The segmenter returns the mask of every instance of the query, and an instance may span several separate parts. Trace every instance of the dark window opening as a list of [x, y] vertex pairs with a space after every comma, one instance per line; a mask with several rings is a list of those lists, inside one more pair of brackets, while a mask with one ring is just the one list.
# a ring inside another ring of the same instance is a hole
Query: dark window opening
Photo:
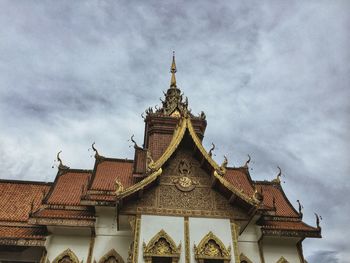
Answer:
[[170, 257], [153, 257], [152, 259], [152, 263], [170, 263], [172, 262], [172, 258]]
[[204, 263], [224, 263], [224, 260], [216, 259], [206, 259], [205, 258]]

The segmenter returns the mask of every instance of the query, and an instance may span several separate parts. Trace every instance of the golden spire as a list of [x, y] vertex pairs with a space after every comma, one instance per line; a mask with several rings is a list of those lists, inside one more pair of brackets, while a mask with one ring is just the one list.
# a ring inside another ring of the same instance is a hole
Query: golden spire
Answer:
[[175, 74], [177, 72], [175, 60], [175, 51], [173, 51], [173, 55], [171, 69], [171, 73], [172, 73], [170, 86], [171, 88], [175, 88], [177, 87], [176, 83], [176, 79]]

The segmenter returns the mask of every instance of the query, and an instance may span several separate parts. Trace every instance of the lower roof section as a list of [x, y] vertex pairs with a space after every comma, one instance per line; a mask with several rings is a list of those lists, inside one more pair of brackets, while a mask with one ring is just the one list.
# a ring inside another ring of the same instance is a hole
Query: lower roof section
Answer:
[[32, 226], [26, 225], [28, 226], [0, 226], [0, 245], [4, 245], [27, 246], [44, 246], [45, 244], [46, 237], [48, 234], [46, 227], [42, 226]]

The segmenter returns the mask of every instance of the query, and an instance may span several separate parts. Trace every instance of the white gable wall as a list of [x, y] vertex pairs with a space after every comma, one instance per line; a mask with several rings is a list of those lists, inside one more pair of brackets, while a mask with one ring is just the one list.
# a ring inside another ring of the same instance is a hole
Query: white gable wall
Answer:
[[265, 262], [269, 262], [274, 263], [278, 261], [281, 257], [282, 256], [290, 263], [300, 263], [300, 261], [296, 245], [298, 240], [293, 238], [281, 238], [275, 237], [277, 238], [264, 238], [263, 243], [263, 247]]
[[117, 225], [115, 211], [115, 207], [100, 207], [96, 209], [96, 224], [95, 231], [96, 235], [95, 239], [93, 252], [92, 259], [98, 261], [112, 249], [113, 249], [123, 258], [124, 262], [127, 262], [129, 247], [133, 240], [133, 236], [131, 230], [127, 230], [117, 231]]
[[90, 236], [63, 235], [54, 234], [49, 237], [47, 249], [47, 259], [51, 262], [58, 256], [63, 252], [69, 248], [73, 251], [80, 261], [86, 262], [88, 255], [89, 246], [90, 242]]
[[140, 237], [139, 241], [138, 256], [138, 263], [144, 262], [143, 255], [143, 242], [147, 243], [162, 229], [172, 238], [177, 245], [181, 243], [181, 254], [180, 258], [179, 263], [185, 263], [184, 256], [184, 243], [185, 245], [184, 236], [184, 217], [164, 216], [142, 215], [141, 218]]
[[232, 262], [234, 262], [234, 251], [232, 241], [231, 229], [230, 220], [228, 219], [201, 218], [189, 218], [189, 224], [190, 242], [191, 262], [196, 262], [194, 256], [194, 244], [198, 245], [205, 235], [206, 235], [211, 231], [215, 235], [222, 241], [226, 248], [229, 246], [231, 247]]

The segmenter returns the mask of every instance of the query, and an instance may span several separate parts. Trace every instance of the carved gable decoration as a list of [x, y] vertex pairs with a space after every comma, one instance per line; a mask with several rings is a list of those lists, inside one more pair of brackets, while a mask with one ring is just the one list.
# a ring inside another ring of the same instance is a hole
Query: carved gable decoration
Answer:
[[67, 249], [59, 255], [53, 260], [53, 263], [79, 263], [79, 261], [77, 257], [72, 250], [68, 249]]
[[120, 255], [113, 249], [112, 249], [104, 256], [100, 259], [98, 263], [124, 263], [124, 261]]
[[195, 244], [194, 247], [195, 258], [198, 262], [202, 262], [205, 259], [215, 259], [224, 260], [224, 262], [229, 262], [231, 259], [231, 247], [226, 248], [220, 239], [216, 236], [210, 231], [200, 242], [197, 247]]
[[181, 245], [180, 243], [177, 247], [176, 244], [170, 236], [163, 230], [163, 229], [155, 235], [148, 243], [149, 244], [143, 243], [143, 254], [145, 261], [146, 262], [150, 262], [152, 257], [169, 257], [173, 258], [172, 262], [177, 262], [180, 256], [181, 250]]
[[289, 263], [283, 256], [276, 262], [279, 263]]
[[160, 176], [157, 184], [145, 189], [142, 193], [142, 198], [133, 198], [125, 201], [119, 212], [124, 215], [139, 214], [166, 215], [183, 216], [233, 218], [240, 220], [248, 220], [247, 212], [240, 207], [231, 205], [227, 197], [212, 188], [212, 178], [200, 161], [193, 154], [193, 147], [182, 144], [178, 148], [173, 157], [169, 159]]
[[173, 183], [174, 183], [178, 190], [186, 192], [191, 191], [193, 190], [198, 183], [197, 181], [190, 177], [188, 176], [192, 174], [192, 166], [191, 162], [187, 159], [182, 159], [179, 161], [178, 168], [178, 172], [180, 176], [181, 177], [173, 179]]

